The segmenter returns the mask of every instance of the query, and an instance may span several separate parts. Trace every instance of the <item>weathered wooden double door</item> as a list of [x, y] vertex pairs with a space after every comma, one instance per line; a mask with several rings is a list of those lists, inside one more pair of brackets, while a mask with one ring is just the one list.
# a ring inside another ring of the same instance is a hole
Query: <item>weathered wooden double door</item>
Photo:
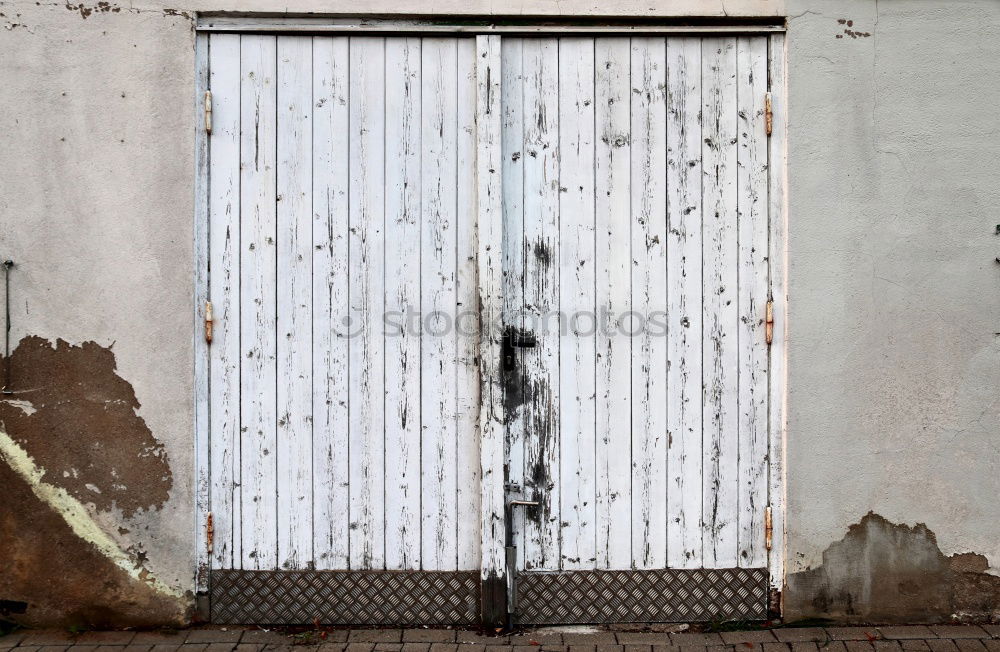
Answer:
[[217, 33], [208, 38], [208, 81], [212, 105], [208, 173], [208, 288], [214, 323], [208, 363], [211, 607], [216, 622], [463, 623], [499, 619], [509, 607], [525, 623], [691, 620], [764, 617], [767, 605], [772, 469], [768, 320], [771, 279], [769, 128], [770, 36], [300, 36]]

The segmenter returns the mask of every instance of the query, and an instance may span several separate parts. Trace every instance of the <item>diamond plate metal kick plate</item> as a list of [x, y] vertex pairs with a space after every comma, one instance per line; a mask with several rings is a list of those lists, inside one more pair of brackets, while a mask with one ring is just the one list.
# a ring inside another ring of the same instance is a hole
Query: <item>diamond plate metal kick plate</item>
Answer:
[[211, 573], [211, 620], [219, 624], [311, 624], [318, 620], [322, 624], [413, 625], [419, 624], [458, 625], [476, 624], [480, 616], [480, 572], [372, 571], [268, 571], [216, 570]]
[[723, 569], [615, 571], [523, 572], [518, 574], [517, 622], [523, 624], [615, 623], [630, 622], [690, 622], [737, 619], [746, 620], [763, 620], [767, 618], [768, 578], [767, 568], [749, 569]]

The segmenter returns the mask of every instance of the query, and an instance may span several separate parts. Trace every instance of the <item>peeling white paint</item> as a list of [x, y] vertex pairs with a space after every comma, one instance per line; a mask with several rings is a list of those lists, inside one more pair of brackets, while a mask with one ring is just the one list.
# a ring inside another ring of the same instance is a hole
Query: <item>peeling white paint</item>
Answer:
[[64, 489], [43, 481], [44, 469], [38, 466], [30, 455], [22, 448], [4, 431], [0, 430], [0, 457], [28, 484], [35, 496], [48, 505], [62, 517], [76, 535], [96, 547], [99, 552], [137, 581], [145, 583], [158, 592], [179, 599], [184, 599], [183, 593], [154, 578], [135, 560], [122, 551], [94, 520], [82, 503], [72, 496]]
[[31, 402], [29, 401], [17, 399], [3, 399], [2, 402], [17, 408], [21, 410], [25, 415], [30, 416], [34, 414], [37, 410]]

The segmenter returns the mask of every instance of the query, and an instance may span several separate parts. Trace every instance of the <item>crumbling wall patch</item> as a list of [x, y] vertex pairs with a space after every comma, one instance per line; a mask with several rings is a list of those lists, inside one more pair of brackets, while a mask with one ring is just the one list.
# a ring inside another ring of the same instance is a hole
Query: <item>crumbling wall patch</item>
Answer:
[[[106, 512], [128, 524], [135, 516], [163, 508], [173, 484], [167, 453], [138, 412], [140, 406], [131, 385], [117, 374], [113, 350], [90, 341], [78, 345], [31, 336], [22, 339], [8, 360], [0, 355], [0, 376], [10, 367], [13, 394], [0, 396], [0, 480], [9, 509], [0, 510], [0, 539], [4, 552], [4, 572], [0, 573], [0, 602], [24, 606], [5, 610], [5, 617], [30, 626], [138, 626], [185, 622], [191, 597], [151, 575], [142, 546], [135, 543], [124, 550], [95, 520], [94, 513]], [[130, 530], [119, 526], [119, 534]]]
[[896, 524], [870, 511], [856, 524], [850, 526], [844, 538], [832, 544], [823, 552], [821, 566], [789, 575], [786, 599], [786, 619], [793, 620], [808, 618], [822, 618], [873, 623], [884, 622], [944, 622], [954, 620], [982, 621], [1000, 618], [1000, 578], [986, 573], [989, 563], [984, 556], [966, 552], [948, 557], [938, 547], [936, 536], [925, 524]]

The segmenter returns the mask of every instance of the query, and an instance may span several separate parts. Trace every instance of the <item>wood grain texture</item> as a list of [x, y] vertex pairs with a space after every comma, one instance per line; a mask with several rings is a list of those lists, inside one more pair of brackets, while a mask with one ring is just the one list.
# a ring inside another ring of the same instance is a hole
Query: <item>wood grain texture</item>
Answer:
[[740, 566], [754, 568], [767, 566], [767, 553], [763, 537], [765, 510], [767, 503], [768, 409], [768, 364], [764, 322], [768, 297], [768, 218], [767, 139], [764, 110], [767, 87], [767, 39], [738, 37], [736, 43], [738, 142], [737, 162], [738, 286], [739, 424], [738, 459], [739, 466], [738, 509], [738, 562]]
[[478, 272], [482, 330], [480, 342], [481, 403], [480, 407], [481, 529], [481, 574], [484, 580], [496, 582], [505, 576], [504, 543], [504, 426], [500, 360], [502, 305], [502, 236], [500, 110], [501, 57], [499, 36], [476, 36], [477, 130], [477, 159], [476, 172], [478, 235]]
[[738, 504], [738, 315], [737, 166], [736, 55], [735, 39], [713, 37], [702, 40], [703, 98], [703, 271], [703, 384], [704, 388], [703, 421], [704, 430], [703, 447], [703, 564], [711, 569], [737, 566]]
[[[501, 39], [501, 108], [502, 114], [501, 131], [502, 193], [503, 226], [502, 230], [503, 290], [502, 306], [504, 332], [522, 332], [526, 325], [524, 312], [525, 292], [524, 184], [524, 87], [522, 39]], [[525, 396], [527, 377], [524, 371], [525, 350], [518, 349], [507, 353], [514, 356], [514, 367], [504, 370], [503, 381], [505, 396], [505, 458], [507, 466], [507, 484], [524, 487], [524, 452], [529, 406]], [[517, 540], [524, 531], [525, 509], [518, 508], [511, 511], [513, 534]], [[524, 546], [518, 548], [519, 564], [523, 564]], [[514, 491], [507, 499], [522, 498]]]
[[[195, 512], [195, 585], [197, 593], [209, 590], [210, 572], [213, 564], [207, 521], [212, 508], [212, 470], [211, 457], [213, 433], [210, 423], [211, 401], [210, 391], [211, 353], [203, 331], [206, 306], [206, 301], [210, 300], [210, 269], [209, 264], [211, 237], [209, 205], [210, 181], [209, 135], [197, 119], [203, 117], [205, 94], [210, 85], [210, 35], [198, 33], [195, 37], [195, 97], [194, 108], [196, 119], [195, 142], [195, 174], [194, 251], [194, 303], [193, 310], [194, 392], [195, 476], [194, 490]], [[230, 66], [231, 74], [239, 78], [238, 63]], [[235, 522], [231, 513], [221, 516], [231, 522]], [[232, 566], [232, 554], [223, 558]], [[237, 61], [239, 49], [237, 41], [236, 49]]]
[[635, 334], [632, 340], [632, 555], [635, 568], [661, 568], [666, 567], [667, 495], [667, 344], [663, 329], [667, 302], [666, 219], [666, 43], [664, 38], [633, 38], [631, 50], [632, 87], [631, 112], [632, 143], [631, 232], [631, 285], [632, 307], [642, 321], [633, 326]]
[[526, 327], [536, 333], [537, 347], [523, 350], [521, 360], [524, 373], [526, 393], [531, 398], [524, 403], [525, 436], [523, 464], [525, 497], [540, 503], [538, 507], [525, 510], [524, 533], [518, 549], [523, 569], [560, 569], [560, 501], [561, 489], [559, 457], [559, 326], [557, 318], [559, 292], [560, 238], [559, 232], [560, 172], [558, 54], [558, 42], [554, 37], [522, 40], [523, 172], [524, 310]]
[[385, 376], [385, 345], [382, 321], [384, 304], [385, 226], [385, 39], [381, 37], [352, 37], [350, 41], [350, 71], [352, 92], [350, 96], [350, 128], [349, 275], [350, 328], [349, 357], [351, 380], [349, 391], [350, 559], [351, 569], [380, 569], [385, 567]]
[[787, 227], [788, 216], [786, 205], [787, 169], [786, 148], [787, 114], [785, 103], [787, 95], [785, 66], [786, 56], [785, 35], [769, 36], [768, 56], [769, 72], [769, 89], [772, 94], [773, 128], [768, 146], [769, 222], [768, 263], [771, 298], [774, 302], [774, 337], [769, 352], [769, 502], [772, 508], [773, 545], [768, 555], [771, 587], [780, 590], [784, 584], [784, 564], [786, 549], [785, 524], [786, 486], [784, 472], [787, 402], [786, 382], [788, 329], [787, 320]]
[[313, 542], [315, 567], [321, 570], [349, 568], [348, 539], [349, 526], [348, 413], [349, 368], [348, 363], [348, 267], [349, 127], [349, 85], [348, 38], [315, 38], [313, 46], [313, 251], [313, 305], [312, 318], [313, 340], [313, 447], [314, 471]]
[[599, 323], [596, 351], [596, 556], [595, 564], [597, 568], [631, 569], [631, 483], [630, 456], [625, 454], [631, 447], [630, 430], [622, 426], [631, 411], [631, 338], [623, 316], [631, 310], [631, 203], [630, 42], [628, 38], [598, 39], [595, 44], [595, 122], [597, 131], [595, 145], [595, 258], [596, 304]]
[[278, 376], [277, 385], [277, 535], [279, 567], [289, 569], [304, 568], [313, 561], [312, 504], [313, 500], [312, 399], [312, 160], [312, 39], [308, 37], [277, 36], [277, 289], [276, 355]]
[[385, 335], [385, 545], [386, 567], [391, 570], [420, 569], [421, 555], [421, 368], [421, 333], [407, 326], [406, 317], [421, 308], [422, 255], [421, 244], [422, 112], [422, 48], [420, 38], [386, 38], [385, 45], [385, 268], [384, 308], [387, 320]]
[[457, 223], [456, 229], [457, 249], [456, 290], [458, 367], [456, 371], [457, 397], [457, 435], [456, 466], [460, 475], [457, 484], [457, 570], [471, 570], [480, 568], [480, 487], [480, 437], [479, 414], [480, 409], [478, 281], [477, 260], [477, 187], [468, 179], [475, 179], [477, 155], [476, 108], [476, 43], [474, 38], [458, 39], [457, 104]]
[[[783, 547], [784, 313], [783, 41], [780, 36], [561, 37], [279, 36], [219, 34], [211, 36], [202, 74], [214, 93], [214, 132], [206, 143], [203, 266], [197, 288], [215, 305], [215, 342], [205, 352], [198, 409], [200, 514], [214, 511], [213, 567], [430, 570], [477, 569], [491, 587], [504, 578], [505, 479], [541, 505], [515, 512], [519, 566], [524, 570], [770, 567], [774, 586], [781, 586], [781, 553], [763, 548], [763, 508], [774, 506], [775, 548]], [[513, 370], [503, 371], [500, 340], [505, 328], [536, 334], [536, 347], [515, 349]], [[775, 345], [767, 349], [762, 322], [769, 290], [775, 298]], [[775, 93], [775, 137], [763, 133], [763, 96]]]
[[457, 223], [457, 50], [454, 38], [424, 38], [423, 43], [421, 158], [422, 199], [421, 226], [420, 304], [424, 319], [421, 347], [422, 390], [421, 394], [422, 568], [429, 570], [452, 570], [456, 567], [457, 523], [456, 501], [458, 472], [455, 465], [457, 437], [456, 337], [453, 325], [456, 302]]
[[241, 127], [240, 314], [241, 362], [240, 381], [241, 409], [241, 546], [242, 568], [250, 570], [277, 568], [277, 487], [276, 483], [277, 415], [275, 398], [277, 378], [276, 353], [276, 267], [277, 263], [276, 172], [276, 38], [272, 36], [248, 36], [241, 36]]
[[211, 467], [211, 486], [213, 521], [213, 548], [212, 565], [216, 568], [233, 568], [240, 556], [240, 309], [240, 35], [219, 35], [211, 36], [210, 63], [210, 83], [213, 99], [213, 127], [210, 139], [211, 155], [209, 173], [211, 181], [208, 198], [208, 215], [211, 238], [206, 267], [211, 270], [210, 298], [213, 308], [213, 339], [210, 350], [211, 449], [214, 461]]
[[701, 515], [702, 509], [702, 240], [701, 44], [698, 38], [667, 38], [668, 97], [667, 128], [667, 210], [668, 214], [667, 259], [668, 366], [667, 383], [669, 392], [667, 422], [668, 431], [667, 562], [670, 568], [699, 568], [702, 563]]
[[561, 566], [565, 569], [590, 568], [596, 559], [595, 410], [594, 404], [596, 351], [594, 245], [594, 38], [564, 38], [559, 39], [559, 53], [560, 225], [560, 281], [559, 308], [565, 321], [560, 330], [560, 457], [562, 489], [561, 494]]

